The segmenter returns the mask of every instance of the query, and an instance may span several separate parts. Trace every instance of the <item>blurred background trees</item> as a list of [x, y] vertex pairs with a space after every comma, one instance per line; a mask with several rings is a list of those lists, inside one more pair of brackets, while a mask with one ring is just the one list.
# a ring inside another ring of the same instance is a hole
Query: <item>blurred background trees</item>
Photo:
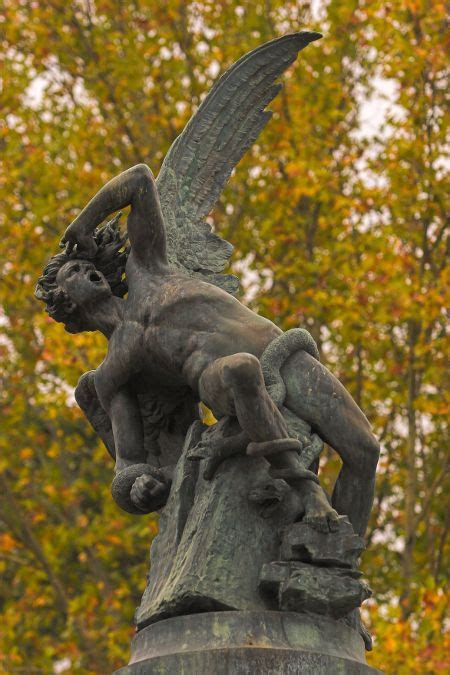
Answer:
[[[109, 495], [113, 464], [74, 404], [73, 389], [81, 373], [96, 366], [105, 354], [104, 338], [93, 334], [70, 336], [48, 318], [33, 296], [34, 283], [68, 223], [105, 180], [136, 163], [145, 161], [156, 174], [166, 151], [218, 74], [248, 50], [280, 34], [304, 28], [322, 30], [325, 39], [307, 48], [286, 78], [284, 91], [272, 105], [274, 119], [238, 168], [212, 217], [213, 226], [235, 244], [234, 269], [243, 278], [242, 295], [250, 305], [285, 328], [305, 325], [318, 341], [324, 362], [340, 378], [366, 412], [382, 444], [376, 500], [363, 567], [375, 591], [365, 615], [376, 638], [371, 663], [391, 673], [433, 673], [446, 671], [444, 633], [446, 554], [449, 513], [444, 491], [448, 478], [448, 389], [445, 384], [445, 295], [448, 284], [448, 157], [446, 153], [446, 14], [440, 0], [368, 1], [210, 0], [122, 0], [4, 0], [0, 18], [2, 119], [0, 126], [2, 210], [1, 305], [0, 553], [2, 629], [0, 633], [0, 672], [106, 673], [127, 662], [133, 610], [144, 588], [149, 544], [158, 529], [155, 518], [135, 518], [118, 510]], [[338, 466], [334, 455], [324, 454], [323, 473], [329, 486]]]

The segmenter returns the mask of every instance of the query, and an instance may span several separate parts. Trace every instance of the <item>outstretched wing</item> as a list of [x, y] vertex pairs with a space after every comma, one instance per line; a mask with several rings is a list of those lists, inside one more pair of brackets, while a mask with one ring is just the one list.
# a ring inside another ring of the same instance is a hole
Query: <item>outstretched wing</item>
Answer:
[[283, 86], [275, 81], [296, 58], [298, 53], [311, 42], [322, 37], [319, 33], [303, 31], [270, 41], [242, 57], [217, 81], [181, 134], [173, 143], [164, 161], [157, 179], [158, 189], [167, 230], [168, 252], [170, 263], [192, 275], [198, 275], [232, 293], [237, 290], [238, 280], [234, 276], [220, 274], [230, 258], [233, 246], [212, 232], [205, 219], [217, 200], [233, 169], [270, 119], [271, 113], [266, 108]]

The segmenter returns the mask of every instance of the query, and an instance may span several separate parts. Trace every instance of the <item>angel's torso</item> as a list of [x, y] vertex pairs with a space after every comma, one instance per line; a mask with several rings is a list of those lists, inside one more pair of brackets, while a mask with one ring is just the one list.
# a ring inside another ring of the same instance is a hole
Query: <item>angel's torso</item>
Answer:
[[176, 387], [187, 385], [196, 391], [199, 379], [205, 368], [216, 359], [240, 352], [247, 352], [259, 357], [267, 346], [281, 331], [270, 321], [254, 313], [225, 291], [209, 283], [177, 274], [154, 274], [140, 270], [135, 274], [127, 272], [129, 291], [125, 307], [124, 321], [114, 332], [109, 348], [127, 363], [131, 357], [135, 374], [143, 383]]

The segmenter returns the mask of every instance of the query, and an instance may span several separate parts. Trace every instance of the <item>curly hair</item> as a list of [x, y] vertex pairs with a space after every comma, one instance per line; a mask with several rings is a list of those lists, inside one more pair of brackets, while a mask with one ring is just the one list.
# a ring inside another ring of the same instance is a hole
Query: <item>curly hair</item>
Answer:
[[[71, 260], [84, 258], [83, 253], [76, 250], [69, 254], [65, 251], [55, 255], [50, 259], [37, 283], [34, 296], [46, 304], [46, 311], [55, 321], [63, 323], [67, 332], [76, 333], [86, 330], [79, 307], [74, 306], [66, 292], [57, 284], [56, 277], [58, 272], [64, 264]], [[126, 282], [123, 277], [130, 248], [127, 244], [127, 233], [122, 235], [119, 228], [120, 212], [103, 227], [96, 229], [93, 236], [97, 247], [95, 257], [91, 260], [98, 271], [102, 273], [108, 282], [113, 294], [118, 297], [123, 297], [128, 290]]]

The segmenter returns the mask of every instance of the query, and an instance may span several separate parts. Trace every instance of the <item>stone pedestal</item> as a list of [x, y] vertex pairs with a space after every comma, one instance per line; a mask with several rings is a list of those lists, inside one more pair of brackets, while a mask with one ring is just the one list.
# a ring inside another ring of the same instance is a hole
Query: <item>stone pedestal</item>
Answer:
[[379, 672], [366, 664], [363, 641], [357, 632], [343, 623], [325, 617], [288, 612], [264, 611], [223, 611], [180, 616], [160, 621], [140, 630], [133, 639], [130, 664], [116, 671], [116, 675], [327, 675], [341, 674], [345, 675], [374, 674]]
[[362, 629], [357, 608], [370, 593], [356, 569], [356, 562], [364, 543], [355, 535], [348, 518], [340, 517], [331, 532], [316, 531], [308, 523], [298, 522], [298, 496], [285, 482], [269, 477], [265, 459], [240, 456], [231, 457], [220, 464], [211, 481], [204, 478], [206, 458], [197, 463], [190, 459], [190, 451], [197, 448], [204, 432], [210, 437], [220, 431], [219, 425], [206, 432], [203, 425], [196, 423], [191, 427], [174, 473], [169, 500], [160, 513], [159, 532], [151, 548], [152, 563], [147, 585], [135, 617], [137, 631], [132, 644], [130, 663], [116, 672], [124, 675], [320, 675], [376, 673], [366, 663]]

